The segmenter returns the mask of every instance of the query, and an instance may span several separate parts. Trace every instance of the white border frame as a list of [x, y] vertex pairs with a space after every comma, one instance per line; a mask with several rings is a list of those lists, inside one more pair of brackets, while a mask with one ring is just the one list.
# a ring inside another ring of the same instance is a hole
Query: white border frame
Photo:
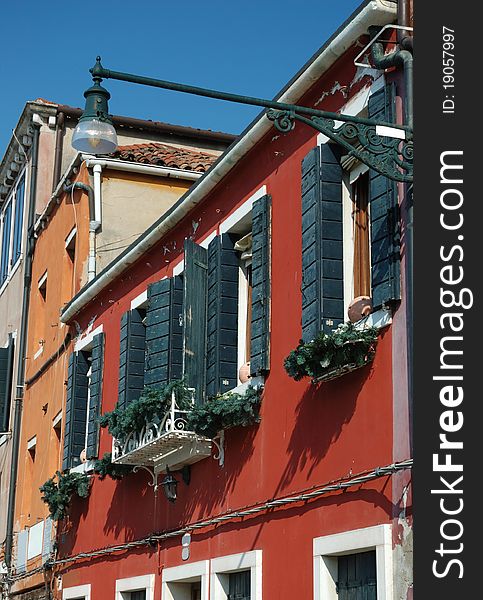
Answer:
[[93, 338], [97, 335], [103, 332], [103, 325], [101, 325], [87, 333], [81, 338], [77, 340], [74, 346], [74, 351], [77, 352], [84, 350], [88, 350], [93, 341]]
[[336, 592], [337, 570], [337, 557], [346, 554], [351, 554], [364, 551], [376, 550], [377, 600], [393, 600], [393, 571], [392, 532], [391, 525], [384, 524], [316, 538], [313, 541], [314, 589], [314, 600], [337, 600], [338, 596]]
[[251, 573], [251, 596], [252, 600], [262, 600], [262, 550], [256, 550], [247, 552], [220, 557], [211, 560], [211, 573], [210, 600], [227, 600], [227, 595], [224, 589], [220, 576], [231, 573], [250, 569]]
[[123, 600], [123, 593], [136, 591], [144, 589], [146, 590], [146, 600], [154, 600], [155, 574], [147, 574], [149, 575], [144, 575], [116, 580], [115, 587], [115, 600]]
[[90, 600], [91, 596], [91, 584], [85, 584], [68, 588], [64, 588], [62, 594], [62, 600], [69, 600], [76, 599], [84, 597], [84, 600]]
[[266, 185], [263, 185], [232, 213], [220, 223], [219, 231], [220, 235], [228, 232], [241, 220], [252, 211], [253, 203], [258, 199], [267, 194], [267, 189]]
[[161, 600], [174, 600], [174, 597], [169, 588], [169, 583], [190, 583], [185, 580], [193, 578], [201, 578], [201, 600], [209, 600], [209, 589], [210, 563], [209, 559], [197, 562], [184, 564], [177, 566], [163, 569], [162, 576], [162, 581]]

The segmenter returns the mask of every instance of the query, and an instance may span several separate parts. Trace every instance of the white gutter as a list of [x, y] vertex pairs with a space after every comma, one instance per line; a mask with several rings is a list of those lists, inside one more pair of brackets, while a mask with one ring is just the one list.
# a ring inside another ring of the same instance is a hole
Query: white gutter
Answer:
[[186, 170], [133, 163], [123, 161], [114, 159], [103, 159], [85, 155], [82, 155], [82, 159], [86, 162], [86, 167], [94, 167], [94, 174], [96, 173], [96, 169], [101, 170], [105, 168], [124, 171], [159, 176], [164, 176], [170, 178], [181, 179], [193, 181], [197, 180], [204, 174], [199, 172]]
[[[272, 124], [263, 114], [244, 135], [237, 140], [234, 144], [193, 188], [187, 193], [179, 204], [144, 235], [139, 238], [136, 243], [109, 265], [92, 284], [79, 293], [67, 306], [61, 317], [62, 322], [67, 323], [87, 304], [93, 299], [110, 283], [149, 250], [171, 229], [199, 204], [203, 199], [237, 163], [272, 127]], [[309, 90], [325, 71], [353, 45], [361, 35], [366, 34], [370, 25], [384, 25], [394, 21], [397, 14], [397, 4], [386, 0], [371, 0], [323, 50], [293, 83], [276, 99], [281, 102], [294, 103]]]
[[93, 179], [94, 201], [94, 220], [102, 226], [102, 166], [96, 163], [93, 168]]

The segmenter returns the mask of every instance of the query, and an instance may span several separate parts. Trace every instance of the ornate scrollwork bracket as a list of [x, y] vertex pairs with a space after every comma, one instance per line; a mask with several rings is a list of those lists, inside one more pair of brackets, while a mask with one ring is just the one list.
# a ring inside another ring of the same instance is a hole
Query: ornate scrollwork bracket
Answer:
[[152, 481], [148, 481], [148, 485], [152, 487], [155, 495], [156, 495], [158, 490], [159, 486], [158, 480], [160, 473], [149, 467], [141, 465], [138, 465], [133, 468], [133, 472], [135, 473], [142, 469], [146, 471], [151, 477]]
[[346, 150], [349, 156], [352, 156], [379, 173], [395, 181], [408, 183], [413, 181], [413, 142], [410, 132], [403, 129], [397, 129], [398, 132], [403, 132], [405, 139], [398, 137], [388, 137], [377, 132], [377, 124], [358, 123], [353, 121], [345, 122], [336, 126], [336, 120], [315, 116], [307, 118], [291, 110], [284, 111], [269, 109], [266, 114], [268, 119], [273, 121], [275, 128], [282, 133], [287, 133], [294, 129], [295, 121], [301, 122], [324, 134]]
[[221, 430], [216, 437], [212, 439], [213, 444], [215, 445], [218, 451], [213, 457], [216, 460], [218, 460], [220, 468], [224, 466], [224, 462], [225, 454], [224, 445], [225, 437], [224, 430]]

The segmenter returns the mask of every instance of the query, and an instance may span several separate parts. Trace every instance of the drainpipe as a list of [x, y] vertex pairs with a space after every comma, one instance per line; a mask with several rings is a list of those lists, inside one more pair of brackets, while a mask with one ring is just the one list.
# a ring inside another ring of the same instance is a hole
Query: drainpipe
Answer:
[[24, 393], [25, 367], [30, 292], [32, 269], [32, 261], [35, 244], [34, 230], [38, 163], [38, 154], [40, 126], [32, 120], [33, 138], [31, 153], [31, 161], [28, 222], [27, 249], [25, 254], [24, 275], [24, 283], [19, 341], [19, 346], [14, 414], [12, 433], [12, 451], [8, 500], [5, 550], [5, 562], [10, 575], [11, 569], [16, 492], [18, 469], [22, 409]]
[[55, 146], [55, 150], [53, 172], [53, 184], [52, 191], [54, 192], [59, 182], [61, 177], [63, 146], [65, 115], [63, 112], [59, 112], [57, 116], [57, 124]]
[[[410, 25], [410, 0], [398, 0], [397, 14], [398, 14], [397, 21], [398, 19], [398, 24], [404, 27]], [[402, 29], [397, 29], [397, 40], [399, 45], [401, 49], [410, 51], [411, 53], [413, 50], [413, 38], [410, 34], [410, 31]]]
[[[407, 340], [408, 362], [408, 389], [411, 414], [412, 412], [413, 384], [413, 192], [412, 187], [405, 185], [406, 216], [406, 286], [407, 308]], [[382, 43], [376, 41], [372, 46], [372, 58], [375, 67], [382, 70], [392, 67], [402, 67], [404, 71], [405, 100], [404, 104], [405, 124], [411, 127], [413, 126], [413, 55], [408, 49], [397, 50], [385, 56]], [[400, 24], [406, 25], [409, 17], [408, 5], [405, 0], [400, 0], [398, 4], [402, 14]], [[411, 448], [412, 446], [412, 434], [411, 436]]]
[[63, 191], [69, 193], [76, 189], [86, 192], [88, 196], [89, 212], [89, 244], [88, 267], [88, 282], [92, 281], [95, 277], [96, 273], [96, 233], [101, 224], [100, 221], [96, 220], [96, 212], [94, 190], [90, 185], [80, 182], [76, 182], [68, 185], [64, 185]]

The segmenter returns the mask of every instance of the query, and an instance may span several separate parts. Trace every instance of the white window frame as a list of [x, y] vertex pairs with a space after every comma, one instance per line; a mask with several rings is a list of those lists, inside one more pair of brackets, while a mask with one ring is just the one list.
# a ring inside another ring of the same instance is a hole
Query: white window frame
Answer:
[[65, 600], [79, 600], [77, 599], [90, 600], [91, 598], [91, 584], [85, 584], [66, 588], [64, 588], [62, 592], [62, 599]]
[[[3, 227], [5, 210], [10, 202], [12, 204], [12, 208], [10, 228], [10, 234], [8, 254], [6, 279], [0, 286], [0, 293], [6, 287], [22, 261], [24, 252], [24, 234], [25, 218], [27, 202], [27, 169], [25, 165], [20, 171], [15, 182], [2, 206], [0, 213], [0, 261], [1, 257], [3, 234]], [[16, 195], [19, 184], [24, 178], [24, 195], [23, 210], [20, 235], [20, 253], [18, 258], [13, 264], [13, 249], [17, 202], [17, 197]]]
[[84, 351], [88, 351], [92, 348], [93, 339], [97, 334], [103, 333], [103, 326], [102, 324], [96, 328], [92, 330], [87, 332], [84, 336], [77, 340], [74, 346], [74, 352]]
[[135, 591], [144, 590], [146, 591], [146, 600], [154, 600], [155, 574], [147, 574], [149, 575], [144, 575], [121, 579], [116, 580], [115, 587], [115, 600], [125, 600], [124, 593], [135, 592]]
[[175, 590], [170, 589], [171, 584], [189, 584], [201, 580], [201, 600], [209, 600], [210, 560], [204, 560], [180, 565], [174, 567], [164, 568], [162, 574], [162, 583], [161, 600], [177, 600], [173, 593]]
[[338, 557], [344, 555], [367, 551], [375, 550], [376, 556], [377, 600], [393, 600], [393, 570], [392, 529], [390, 524], [383, 524], [375, 526], [314, 538], [313, 543], [314, 589], [314, 600], [337, 600], [336, 584], [338, 576]]
[[210, 600], [227, 600], [227, 593], [226, 588], [229, 574], [235, 572], [251, 570], [251, 596], [252, 600], [262, 600], [262, 550], [254, 550], [247, 552], [220, 557], [211, 560], [210, 577], [211, 581], [210, 592]]

